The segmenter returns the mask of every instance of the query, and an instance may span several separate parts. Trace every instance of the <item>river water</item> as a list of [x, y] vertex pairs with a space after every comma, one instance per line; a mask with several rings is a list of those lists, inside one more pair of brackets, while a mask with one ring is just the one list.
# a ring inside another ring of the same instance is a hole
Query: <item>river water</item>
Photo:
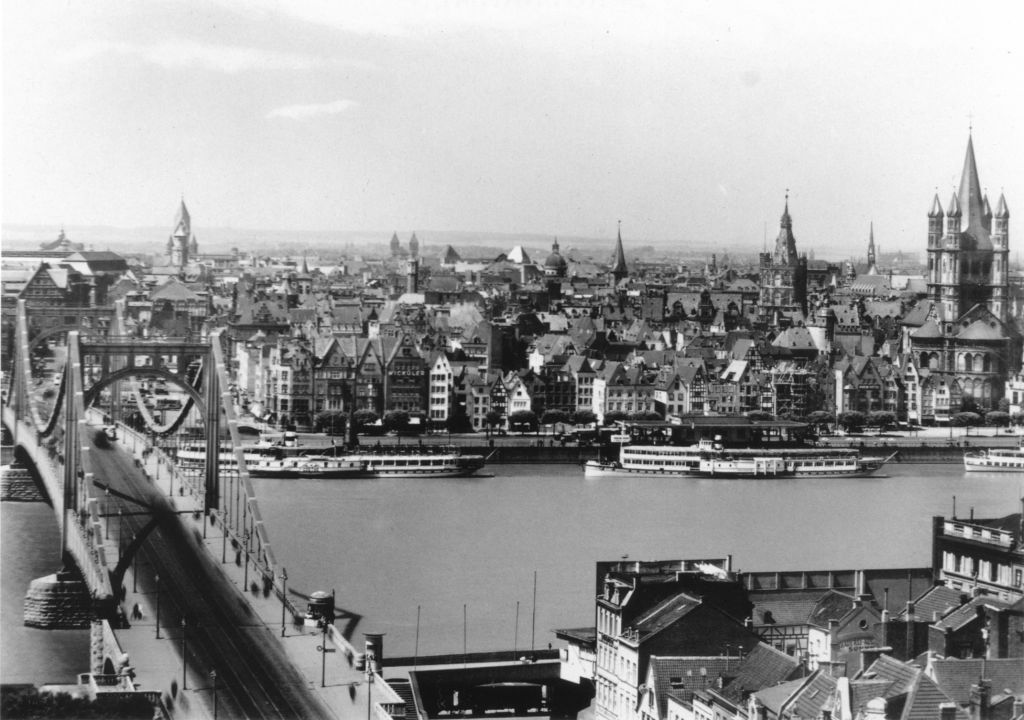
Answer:
[[[820, 480], [586, 479], [576, 465], [498, 465], [485, 468], [493, 477], [419, 480], [399, 479], [329, 481], [264, 479], [253, 481], [278, 560], [288, 569], [289, 587], [306, 592], [335, 589], [339, 606], [364, 616], [355, 631], [385, 632], [385, 655], [411, 655], [417, 648], [417, 609], [420, 613], [419, 654], [462, 652], [464, 636], [468, 652], [545, 647], [554, 640], [551, 629], [592, 625], [596, 560], [734, 557], [734, 568], [746, 570], [790, 570], [919, 567], [931, 564], [931, 516], [950, 514], [955, 494], [959, 513], [991, 518], [1019, 511], [1021, 478], [1011, 474], [964, 473], [961, 465], [888, 465], [886, 478]], [[20, 603], [29, 579], [57, 570], [57, 538], [51, 510], [42, 504], [3, 503], [3, 682], [69, 680], [87, 668], [87, 633], [54, 633], [20, 628]]]

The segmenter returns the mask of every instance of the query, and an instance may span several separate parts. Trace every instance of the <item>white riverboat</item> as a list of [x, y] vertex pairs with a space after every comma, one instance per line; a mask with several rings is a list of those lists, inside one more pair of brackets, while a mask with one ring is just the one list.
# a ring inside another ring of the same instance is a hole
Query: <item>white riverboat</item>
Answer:
[[1024, 473], [1024, 445], [1016, 448], [989, 449], [965, 454], [964, 459], [965, 470], [969, 472], [1007, 472]]
[[[265, 443], [243, 446], [243, 454], [246, 464], [250, 468], [257, 464], [281, 459], [281, 446]], [[201, 469], [205, 467], [206, 457], [206, 447], [201, 444], [186, 444], [178, 447], [176, 453], [177, 462], [182, 469]], [[221, 448], [219, 452], [219, 462], [221, 469], [235, 469], [237, 465], [237, 458], [233, 450]]]
[[406, 452], [397, 450], [380, 450], [373, 452], [349, 454], [348, 458], [357, 458], [366, 463], [366, 470], [372, 477], [389, 478], [465, 477], [473, 474], [484, 466], [486, 459], [481, 455], [465, 455], [453, 448], [447, 448], [432, 452], [426, 446]]
[[678, 447], [654, 445], [620, 446], [619, 460], [611, 462], [588, 461], [585, 466], [585, 476], [590, 477], [613, 476], [668, 476], [737, 478], [814, 477], [863, 477], [876, 473], [891, 457], [861, 457], [857, 450], [799, 449], [786, 448], [774, 449], [749, 448], [732, 450], [726, 449], [718, 442], [703, 440], [694, 446]]

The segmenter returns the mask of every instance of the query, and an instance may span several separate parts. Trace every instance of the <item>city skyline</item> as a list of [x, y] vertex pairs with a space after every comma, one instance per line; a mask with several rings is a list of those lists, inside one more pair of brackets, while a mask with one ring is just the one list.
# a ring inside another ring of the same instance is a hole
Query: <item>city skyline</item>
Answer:
[[614, 239], [618, 219], [628, 246], [675, 241], [753, 251], [776, 234], [787, 188], [799, 251], [866, 247], [869, 222], [883, 250], [923, 250], [932, 194], [946, 202], [957, 187], [971, 125], [981, 179], [993, 202], [1003, 192], [1013, 213], [1024, 146], [1012, 82], [1022, 64], [1012, 51], [1012, 25], [976, 15], [951, 22], [940, 8], [870, 6], [838, 12], [796, 2], [767, 9], [741, 2], [729, 13], [704, 5], [559, 4], [522, 9], [496, 3], [387, 4], [372, 9], [331, 3], [225, 2], [208, 4], [186, 2], [64, 7], [55, 3], [4, 8], [4, 225], [151, 227], [170, 223], [177, 197], [185, 195], [201, 242], [206, 228], [308, 231], [463, 231]]

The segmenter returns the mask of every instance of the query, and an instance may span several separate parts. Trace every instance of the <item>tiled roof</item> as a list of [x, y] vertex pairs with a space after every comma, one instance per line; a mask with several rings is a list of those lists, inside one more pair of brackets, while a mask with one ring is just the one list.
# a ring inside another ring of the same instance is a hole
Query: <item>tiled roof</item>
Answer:
[[[937, 612], [939, 619], [961, 605], [960, 597], [961, 592], [944, 585], [935, 585], [915, 600], [915, 616], [921, 618], [930, 620]], [[906, 615], [905, 608], [897, 614], [895, 618], [905, 619]]]
[[666, 657], [652, 656], [650, 660], [650, 674], [653, 678], [660, 718], [667, 715], [667, 696], [671, 694], [683, 703], [691, 703], [694, 692], [706, 688], [727, 670], [728, 660], [721, 656]]
[[677, 621], [701, 605], [699, 599], [683, 593], [679, 593], [670, 597], [657, 605], [645, 614], [639, 617], [633, 625], [643, 639], [659, 632]]
[[919, 329], [910, 334], [913, 339], [934, 339], [941, 338], [943, 335], [936, 322], [929, 318]]
[[971, 687], [984, 674], [985, 679], [990, 681], [993, 695], [1002, 694], [1024, 695], [1024, 657], [997, 659], [938, 659], [931, 662], [931, 671], [939, 688], [955, 702], [963, 706], [969, 702]]
[[743, 660], [737, 670], [734, 677], [722, 690], [722, 695], [733, 702], [740, 702], [753, 692], [789, 679], [799, 667], [798, 660], [763, 643], [758, 643]]
[[939, 620], [934, 626], [941, 629], [948, 629], [956, 630], [970, 623], [978, 618], [980, 608], [992, 608], [998, 610], [1004, 610], [1012, 604], [989, 596], [980, 596], [974, 598]]
[[[916, 686], [909, 695], [903, 709], [901, 720], [935, 720], [939, 715], [939, 706], [950, 702], [951, 698], [940, 690], [938, 686], [927, 676], [923, 674], [918, 679]], [[966, 714], [961, 710], [958, 714], [961, 718], [966, 718]]]
[[[770, 620], [775, 624], [785, 625], [790, 624], [803, 624], [808, 622], [812, 612], [828, 591], [820, 589], [807, 590], [750, 592], [749, 599], [754, 605], [754, 619], [756, 624], [766, 624], [766, 613], [770, 613]], [[852, 600], [847, 602], [846, 609], [852, 605]]]
[[824, 672], [817, 672], [811, 676], [797, 692], [795, 696], [788, 705], [788, 712], [792, 717], [809, 718], [819, 717], [821, 710], [830, 703], [837, 684], [836, 679]]
[[976, 320], [966, 328], [957, 333], [958, 340], [1002, 340], [1006, 338], [1005, 334], [996, 322], [990, 323], [980, 320]]

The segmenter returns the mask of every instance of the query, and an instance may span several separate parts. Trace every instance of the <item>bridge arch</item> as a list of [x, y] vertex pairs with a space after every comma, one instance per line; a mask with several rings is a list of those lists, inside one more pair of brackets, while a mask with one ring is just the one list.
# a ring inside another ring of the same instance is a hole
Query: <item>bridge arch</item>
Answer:
[[129, 377], [155, 378], [163, 379], [174, 384], [185, 392], [189, 396], [189, 400], [182, 409], [173, 422], [158, 427], [152, 417], [144, 407], [136, 402], [148, 425], [152, 426], [158, 432], [163, 433], [173, 431], [185, 417], [191, 408], [192, 402], [196, 406], [204, 423], [209, 423], [207, 407], [200, 393], [180, 376], [160, 367], [146, 366], [130, 366], [110, 373], [87, 390], [84, 394], [84, 402], [87, 407], [93, 403], [101, 391], [112, 384]]

